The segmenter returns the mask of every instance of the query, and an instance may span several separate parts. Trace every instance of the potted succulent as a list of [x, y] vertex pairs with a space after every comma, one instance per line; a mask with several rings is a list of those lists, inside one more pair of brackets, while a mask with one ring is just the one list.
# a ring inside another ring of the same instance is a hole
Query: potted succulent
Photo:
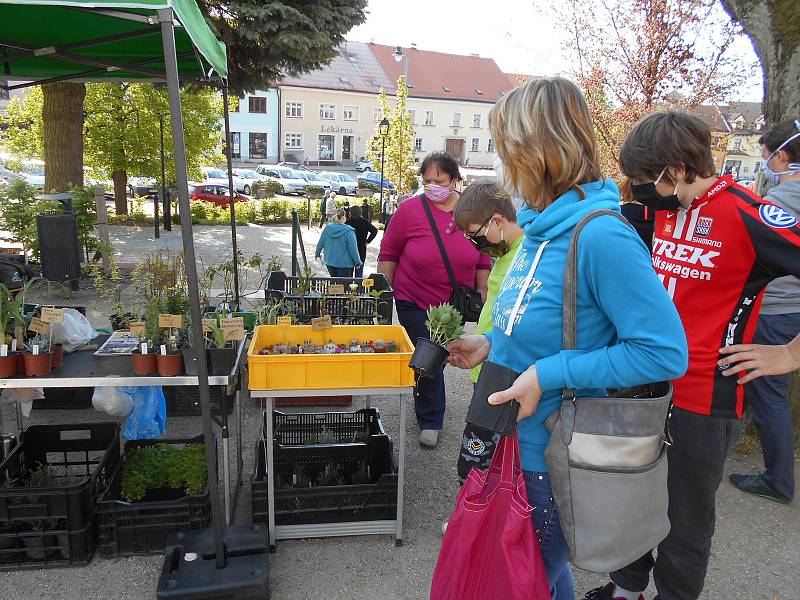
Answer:
[[463, 334], [462, 316], [451, 304], [443, 304], [436, 307], [430, 307], [427, 312], [428, 319], [426, 323], [431, 339], [417, 338], [415, 348], [409, 365], [421, 377], [433, 374], [439, 371], [442, 367], [449, 354], [446, 348], [447, 344], [457, 339]]
[[156, 357], [158, 374], [163, 377], [175, 376], [181, 374], [183, 370], [183, 356], [180, 347], [178, 329], [166, 329], [166, 335], [162, 337], [159, 351]]
[[147, 303], [144, 324], [144, 334], [139, 337], [137, 347], [133, 352], [131, 356], [135, 374], [142, 376], [154, 375], [158, 372], [157, 359], [157, 347], [159, 343], [161, 335], [161, 331], [158, 325], [158, 320], [161, 309], [159, 299], [153, 298]]
[[211, 326], [211, 333], [207, 350], [209, 359], [209, 374], [214, 375], [228, 375], [233, 368], [236, 356], [236, 351], [235, 342], [228, 342], [218, 319], [217, 323]]
[[38, 334], [28, 342], [27, 348], [23, 355], [26, 376], [42, 376], [50, 374], [52, 367], [52, 354], [50, 350], [50, 343], [48, 337], [40, 334]]

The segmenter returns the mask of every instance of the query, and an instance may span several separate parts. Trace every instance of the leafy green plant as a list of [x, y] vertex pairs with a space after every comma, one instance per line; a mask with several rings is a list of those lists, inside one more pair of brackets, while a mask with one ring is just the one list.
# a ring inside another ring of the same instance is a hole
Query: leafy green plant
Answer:
[[311, 199], [321, 199], [325, 191], [323, 187], [316, 185], [309, 185], [305, 187], [306, 196]]
[[430, 340], [444, 347], [449, 343], [459, 338], [464, 332], [462, 324], [462, 315], [451, 305], [446, 303], [435, 307], [430, 307], [427, 312], [426, 327], [427, 325], [430, 335]]
[[145, 337], [149, 347], [155, 349], [161, 340], [162, 332], [159, 322], [159, 316], [162, 311], [160, 299], [156, 298], [152, 298], [148, 303], [146, 307], [145, 318]]
[[273, 180], [257, 181], [252, 186], [253, 195], [260, 199], [263, 198], [273, 198], [278, 194], [283, 193], [283, 186], [278, 182]]
[[309, 267], [307, 266], [302, 269], [300, 274], [297, 277], [297, 293], [302, 297], [306, 296], [311, 291], [312, 285], [312, 278], [317, 274]]
[[56, 201], [36, 200], [36, 190], [22, 179], [15, 179], [4, 189], [0, 187], [0, 228], [12, 233], [14, 239], [30, 252], [33, 259], [39, 260], [39, 245], [36, 221], [36, 216], [42, 213], [61, 210], [62, 205]]
[[134, 449], [128, 452], [123, 466], [121, 496], [128, 501], [133, 502], [143, 499], [148, 491], [164, 488], [182, 489], [188, 495], [196, 495], [203, 492], [207, 479], [207, 469], [204, 445], [188, 444], [181, 450], [170, 444], [158, 444]]
[[210, 326], [211, 330], [210, 342], [214, 348], [225, 348], [227, 343], [225, 337], [223, 329], [220, 326], [218, 321], [217, 324], [213, 324]]

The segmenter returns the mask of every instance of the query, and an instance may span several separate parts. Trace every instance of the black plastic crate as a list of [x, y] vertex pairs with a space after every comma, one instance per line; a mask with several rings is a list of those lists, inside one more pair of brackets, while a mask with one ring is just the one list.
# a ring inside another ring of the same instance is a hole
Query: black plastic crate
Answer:
[[43, 392], [44, 398], [34, 401], [34, 408], [39, 409], [83, 409], [92, 407], [92, 398], [94, 391], [94, 387], [83, 387], [79, 388], [44, 388]]
[[[164, 386], [163, 388], [168, 416], [197, 416], [201, 415], [200, 399], [198, 386]], [[222, 414], [223, 402], [226, 396], [225, 388], [221, 386], [209, 386], [212, 414]], [[227, 397], [226, 411], [229, 416], [232, 412], [235, 398], [232, 394]]]
[[273, 435], [276, 443], [284, 445], [302, 445], [332, 443], [365, 443], [370, 436], [386, 435], [378, 410], [374, 407], [353, 412], [303, 413], [288, 414], [277, 411], [273, 411]]
[[[99, 545], [100, 556], [107, 558], [164, 552], [168, 535], [174, 532], [208, 527], [210, 523], [210, 501], [208, 482], [203, 493], [198, 495], [173, 497], [165, 490], [150, 492], [142, 501], [130, 502], [121, 499], [122, 471], [123, 460], [114, 474], [109, 488], [100, 505], [98, 513]], [[187, 444], [204, 444], [204, 439], [202, 435], [193, 438], [128, 441], [125, 445], [125, 453], [132, 449], [165, 443], [181, 447]]]
[[[108, 488], [113, 473], [119, 464], [119, 423], [97, 423], [91, 424], [30, 426], [23, 432], [20, 442], [0, 465], [0, 536], [0, 568], [36, 568], [82, 564], [88, 563], [94, 552], [97, 540], [96, 513], [100, 500]], [[47, 467], [49, 482], [39, 487], [22, 487], [21, 482], [32, 470]]]
[[[283, 272], [272, 272], [267, 280], [266, 294], [277, 293], [292, 307], [290, 312], [298, 324], [309, 324], [310, 320], [323, 314], [330, 315], [335, 324], [359, 324], [364, 321], [371, 323], [376, 314], [382, 323], [392, 323], [394, 299], [392, 286], [384, 274], [373, 274], [368, 277], [356, 278], [336, 277], [313, 277], [310, 281], [310, 294], [301, 297], [296, 291], [299, 277], [287, 275]], [[344, 285], [345, 295], [329, 296], [322, 297], [332, 283]], [[361, 282], [368, 278], [374, 281], [373, 291], [384, 292], [377, 298], [368, 295]], [[351, 300], [347, 295], [350, 291], [349, 286], [354, 283], [359, 286]]]
[[[369, 409], [353, 413], [285, 415], [277, 413], [275, 421], [283, 430], [275, 436], [300, 443], [322, 433], [322, 425], [335, 436], [347, 441], [308, 445], [274, 442], [275, 492], [275, 522], [279, 525], [348, 522], [395, 519], [397, 507], [397, 468], [393, 455], [391, 439], [385, 434], [376, 409]], [[267, 506], [266, 451], [264, 440], [260, 439], [256, 446], [255, 468], [252, 480], [252, 510], [254, 522], [266, 522], [268, 518]], [[349, 442], [356, 431], [370, 432], [365, 442]], [[307, 481], [312, 483], [312, 487], [304, 487]]]

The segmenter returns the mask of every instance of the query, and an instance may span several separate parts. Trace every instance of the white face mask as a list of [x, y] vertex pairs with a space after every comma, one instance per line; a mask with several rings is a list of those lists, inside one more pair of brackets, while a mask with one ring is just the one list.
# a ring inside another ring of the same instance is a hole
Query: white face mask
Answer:
[[778, 172], [773, 171], [769, 165], [770, 162], [775, 155], [792, 141], [800, 137], [800, 120], [795, 120], [794, 124], [798, 131], [799, 132], [786, 139], [766, 160], [764, 166], [765, 175], [769, 178], [773, 185], [778, 185], [780, 182], [780, 177], [783, 175], [791, 175], [800, 172], [800, 163], [793, 163], [791, 162], [787, 164], [786, 170]]
[[[493, 157], [493, 165], [496, 176], [496, 178], [501, 185], [506, 186], [505, 181], [505, 174], [501, 159], [496, 152]], [[511, 196], [512, 202], [516, 210], [518, 211], [526, 206], [526, 204], [520, 193], [516, 190], [507, 190]]]

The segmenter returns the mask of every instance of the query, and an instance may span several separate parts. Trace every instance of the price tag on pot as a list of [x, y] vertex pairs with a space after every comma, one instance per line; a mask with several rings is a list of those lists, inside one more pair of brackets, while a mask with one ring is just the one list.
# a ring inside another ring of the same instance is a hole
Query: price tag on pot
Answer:
[[212, 318], [202, 319], [202, 324], [203, 332], [206, 333], [211, 332], [213, 327], [217, 325], [217, 320]]
[[162, 356], [166, 356], [167, 354], [167, 350], [166, 345], [162, 344], [161, 346], [160, 344], [160, 352]]
[[329, 329], [333, 327], [331, 316], [329, 315], [315, 318], [311, 319], [312, 330], [320, 330]]
[[362, 282], [362, 286], [368, 291], [373, 287], [374, 287], [374, 280], [369, 278], [368, 279], [364, 279]]
[[8, 356], [8, 346], [7, 344], [3, 344], [1, 345], [0, 346], [0, 356], [4, 357]]
[[131, 322], [129, 327], [131, 335], [139, 338], [144, 336], [145, 332], [145, 323], [141, 321], [136, 322]]
[[343, 284], [332, 284], [328, 285], [326, 295], [344, 295], [345, 291]]
[[182, 325], [182, 315], [164, 314], [159, 314], [159, 327], [166, 328], [180, 328]]
[[242, 341], [245, 337], [244, 320], [241, 316], [228, 319], [224, 319], [221, 324], [221, 326], [226, 341]]
[[30, 323], [28, 328], [29, 330], [39, 334], [44, 335], [48, 334], [49, 330], [49, 325], [38, 317], [33, 317]]
[[142, 343], [140, 348], [140, 352], [142, 355], [146, 355], [148, 352], [148, 344], [146, 343]]
[[32, 347], [32, 355], [39, 355], [39, 346], [38, 344], [34, 344]]
[[292, 319], [291, 315], [288, 315], [284, 316], [278, 316], [277, 319], [277, 324], [285, 326], [292, 325]]
[[17, 341], [15, 337], [13, 340], [12, 338], [11, 351], [13, 352], [17, 351]]
[[41, 312], [41, 320], [46, 323], [63, 323], [64, 319], [64, 308], [42, 307]]

